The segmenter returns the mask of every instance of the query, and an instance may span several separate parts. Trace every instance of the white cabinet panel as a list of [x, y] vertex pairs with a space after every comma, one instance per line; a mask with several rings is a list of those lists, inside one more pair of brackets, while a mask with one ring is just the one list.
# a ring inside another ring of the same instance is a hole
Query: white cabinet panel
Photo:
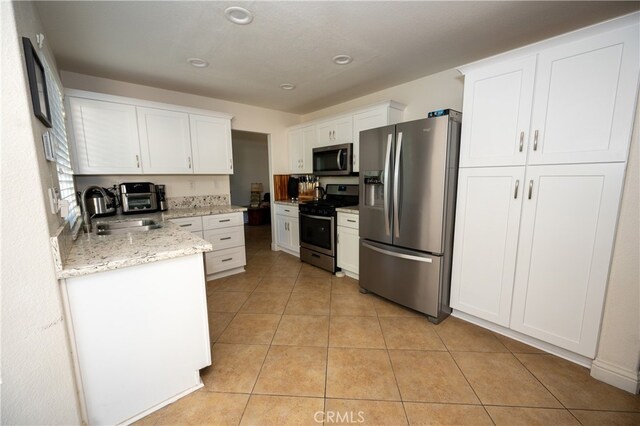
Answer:
[[353, 142], [353, 124], [352, 115], [346, 115], [318, 124], [317, 127], [317, 147], [321, 147]]
[[524, 191], [524, 167], [497, 167], [460, 169], [453, 257], [451, 293], [451, 307], [504, 326], [509, 324], [518, 237], [519, 222]]
[[302, 173], [306, 173], [309, 174], [313, 173], [313, 150], [316, 146], [316, 127], [315, 125], [309, 126], [302, 129], [302, 158], [303, 162]]
[[276, 204], [275, 207], [275, 214], [278, 215], [289, 216], [293, 218], [298, 218], [299, 212], [299, 211], [298, 207], [294, 205], [290, 206], [286, 205]]
[[337, 266], [342, 269], [357, 275], [359, 272], [359, 230], [343, 226], [337, 226], [337, 233], [338, 242], [337, 247]]
[[299, 255], [299, 220], [297, 217], [287, 216], [276, 214], [276, 231], [277, 245], [282, 249], [296, 255]]
[[94, 100], [82, 98], [69, 97], [71, 133], [73, 140], [71, 150], [74, 155], [74, 167], [77, 174], [138, 174], [142, 173], [136, 110], [134, 106], [112, 102]]
[[235, 212], [233, 213], [221, 214], [204, 216], [202, 217], [203, 225], [203, 229], [206, 230], [222, 228], [233, 226], [243, 226], [243, 212]]
[[241, 246], [244, 247], [245, 243], [243, 226], [235, 226], [226, 228], [207, 230], [203, 232], [203, 238], [213, 244], [213, 250], [218, 250]]
[[383, 106], [381, 107], [359, 113], [353, 115], [353, 172], [359, 172], [359, 136], [361, 131], [376, 128], [390, 124], [389, 121], [389, 106]]
[[312, 155], [312, 151], [316, 144], [316, 125], [291, 130], [288, 134], [290, 168], [291, 174], [309, 174], [313, 172]]
[[524, 199], [511, 323], [513, 329], [589, 357], [594, 358], [602, 312], [625, 167], [623, 163], [562, 166], [532, 166], [527, 169], [526, 184], [526, 198]]
[[181, 227], [188, 231], [193, 232], [201, 231], [203, 229], [202, 216], [195, 216], [197, 217], [177, 218], [170, 221], [175, 223]]
[[233, 162], [230, 120], [208, 116], [190, 114], [189, 117], [191, 129], [191, 141], [193, 161], [193, 173], [198, 174], [233, 174]]
[[460, 167], [510, 165], [525, 165], [527, 149], [526, 145], [528, 137], [536, 61], [535, 55], [527, 58], [509, 61], [474, 71], [465, 76], [465, 82], [463, 106], [463, 118], [461, 141]]
[[208, 275], [224, 273], [224, 272], [232, 269], [241, 268], [246, 264], [245, 246], [240, 247], [230, 248], [206, 253], [205, 258], [206, 274]]
[[548, 164], [626, 161], [637, 91], [638, 53], [638, 34], [631, 29], [623, 29], [542, 51], [539, 56], [534, 108], [532, 119], [532, 131], [529, 164]]
[[143, 172], [147, 174], [192, 174], [192, 160], [189, 121], [188, 114], [180, 112], [158, 109], [137, 107], [138, 125], [142, 158], [142, 164]]

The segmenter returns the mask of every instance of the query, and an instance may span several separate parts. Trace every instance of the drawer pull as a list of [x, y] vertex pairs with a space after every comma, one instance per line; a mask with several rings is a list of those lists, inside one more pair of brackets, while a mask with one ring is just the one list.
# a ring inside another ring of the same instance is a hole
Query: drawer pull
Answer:
[[193, 225], [194, 224], [184, 224], [180, 225], [180, 227], [189, 227]]
[[232, 238], [230, 237], [223, 237], [225, 238], [220, 238], [221, 241], [225, 240], [229, 240]]
[[347, 219], [347, 222], [355, 223], [356, 221], [357, 220]]
[[229, 258], [225, 259], [222, 259], [221, 262], [227, 262], [233, 260], [233, 258]]
[[286, 209], [283, 210], [286, 212], [290, 212], [290, 210]]
[[224, 220], [219, 220], [219, 223], [228, 222], [232, 221], [230, 220], [232, 219], [222, 219]]

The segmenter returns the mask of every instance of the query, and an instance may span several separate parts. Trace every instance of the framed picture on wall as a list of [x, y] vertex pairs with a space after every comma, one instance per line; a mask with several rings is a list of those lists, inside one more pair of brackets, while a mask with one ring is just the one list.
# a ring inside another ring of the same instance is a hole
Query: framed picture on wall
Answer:
[[46, 79], [44, 67], [38, 56], [36, 51], [29, 38], [22, 37], [30, 90], [33, 105], [34, 115], [47, 127], [52, 127], [48, 96]]

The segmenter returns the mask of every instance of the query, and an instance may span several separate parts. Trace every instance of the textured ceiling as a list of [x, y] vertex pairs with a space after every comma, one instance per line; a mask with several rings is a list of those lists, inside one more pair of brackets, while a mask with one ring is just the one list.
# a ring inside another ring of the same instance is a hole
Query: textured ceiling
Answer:
[[[93, 1], [65, 2], [37, 2], [40, 16], [60, 69], [223, 99], [301, 114], [313, 111], [575, 29], [640, 9], [640, 2], [416, 2], [303, 2], [123, 1], [111, 2]], [[223, 11], [227, 6], [244, 6], [254, 13], [254, 22], [245, 26], [234, 25], [224, 18]], [[345, 67], [333, 64], [331, 58], [339, 54], [350, 54], [355, 60]], [[190, 57], [198, 57], [210, 62], [210, 67], [195, 69], [185, 61]], [[285, 82], [297, 85], [295, 91], [284, 91], [278, 86]]]

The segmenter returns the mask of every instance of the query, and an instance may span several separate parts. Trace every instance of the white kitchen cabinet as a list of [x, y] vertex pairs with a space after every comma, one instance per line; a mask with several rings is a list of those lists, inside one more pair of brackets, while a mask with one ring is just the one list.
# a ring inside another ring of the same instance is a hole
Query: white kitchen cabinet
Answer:
[[69, 96], [68, 101], [70, 116], [68, 122], [70, 128], [71, 144], [71, 152], [74, 158], [72, 163], [77, 174], [142, 174], [136, 110], [134, 106], [120, 103], [74, 97]]
[[484, 67], [469, 73], [465, 78], [460, 156], [460, 167], [481, 166], [524, 165], [526, 160], [536, 61], [535, 55], [523, 59], [509, 60]]
[[359, 274], [359, 216], [356, 214], [338, 212], [337, 237], [337, 266], [342, 269], [345, 274], [353, 278], [358, 278]]
[[312, 155], [312, 151], [316, 144], [316, 126], [314, 125], [292, 129], [288, 134], [290, 166], [290, 172], [293, 174], [310, 174], [313, 172]]
[[353, 172], [359, 172], [359, 137], [361, 131], [380, 127], [398, 122], [391, 117], [392, 113], [396, 111], [391, 109], [391, 107], [387, 105], [383, 105], [369, 110], [357, 113], [353, 115]]
[[317, 147], [321, 147], [349, 143], [353, 142], [353, 127], [352, 114], [348, 114], [317, 124]]
[[511, 320], [511, 328], [593, 359], [595, 354], [613, 245], [625, 167], [624, 163], [560, 166], [532, 166], [527, 168], [522, 215]]
[[160, 109], [137, 107], [139, 135], [142, 159], [142, 171], [147, 174], [193, 174], [191, 147], [189, 118], [188, 114], [180, 112]]
[[300, 247], [299, 236], [299, 227], [298, 206], [288, 206], [276, 204], [275, 208], [276, 228], [276, 241], [278, 248], [296, 256], [299, 256]]
[[524, 190], [524, 167], [497, 167], [493, 168], [472, 168], [460, 169], [458, 186], [451, 288], [451, 307], [495, 323], [505, 326], [509, 325], [516, 259], [520, 215]]
[[637, 27], [629, 27], [616, 31], [612, 31], [541, 51], [539, 55], [532, 123], [529, 164], [548, 164], [626, 161], [634, 116], [633, 112], [637, 97], [637, 75], [640, 47]]
[[191, 144], [193, 163], [193, 174], [233, 174], [233, 161], [231, 131], [231, 124], [229, 119], [209, 116], [190, 114], [189, 116], [191, 132]]
[[207, 279], [215, 279], [245, 271], [246, 257], [244, 233], [243, 216], [243, 212], [234, 212], [232, 213], [202, 216], [203, 232], [203, 238], [212, 244], [213, 248], [212, 252], [205, 253], [205, 262]]

